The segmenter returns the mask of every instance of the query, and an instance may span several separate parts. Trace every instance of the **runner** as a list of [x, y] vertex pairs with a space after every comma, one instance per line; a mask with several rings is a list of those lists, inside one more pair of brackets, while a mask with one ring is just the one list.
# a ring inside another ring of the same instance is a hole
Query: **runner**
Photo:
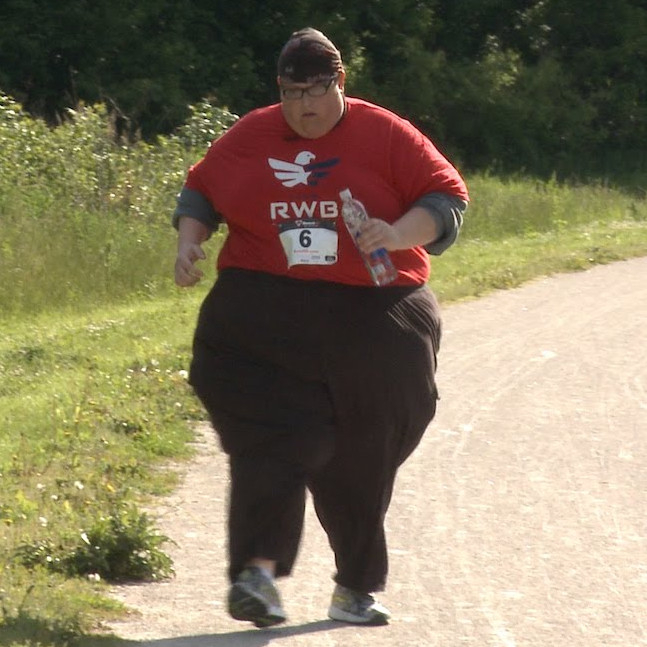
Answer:
[[[306, 489], [312, 493], [315, 509], [334, 552], [337, 571], [328, 615], [335, 620], [360, 624], [387, 624], [390, 614], [372, 595], [385, 588], [388, 567], [384, 522], [398, 468], [417, 446], [436, 409], [437, 392], [434, 378], [440, 339], [440, 320], [436, 300], [427, 285], [430, 273], [429, 254], [440, 254], [456, 240], [469, 195], [458, 172], [426, 137], [410, 123], [382, 107], [345, 95], [345, 71], [338, 48], [321, 32], [308, 27], [291, 35], [278, 57], [279, 103], [249, 112], [212, 145], [203, 159], [190, 169], [173, 218], [179, 234], [175, 279], [178, 286], [192, 286], [203, 276], [194, 264], [205, 256], [202, 246], [222, 221], [229, 232], [218, 258], [218, 279], [202, 305], [195, 334], [190, 382], [206, 409], [229, 459], [231, 482], [229, 518], [229, 614], [263, 628], [286, 620], [275, 578], [291, 574], [302, 535]], [[365, 205], [370, 216], [354, 240], [342, 222], [340, 194], [348, 190]], [[396, 278], [385, 287], [375, 286], [365, 260], [386, 250], [397, 270]]]

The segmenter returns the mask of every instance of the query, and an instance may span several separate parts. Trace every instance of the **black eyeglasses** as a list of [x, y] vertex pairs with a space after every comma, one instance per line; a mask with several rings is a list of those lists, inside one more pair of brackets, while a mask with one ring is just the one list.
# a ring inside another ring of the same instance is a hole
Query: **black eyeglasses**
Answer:
[[306, 94], [312, 97], [320, 97], [326, 94], [333, 82], [337, 79], [337, 75], [333, 75], [328, 81], [317, 83], [305, 88], [298, 88], [294, 87], [290, 88], [281, 88], [281, 96], [287, 100], [297, 100], [302, 98]]

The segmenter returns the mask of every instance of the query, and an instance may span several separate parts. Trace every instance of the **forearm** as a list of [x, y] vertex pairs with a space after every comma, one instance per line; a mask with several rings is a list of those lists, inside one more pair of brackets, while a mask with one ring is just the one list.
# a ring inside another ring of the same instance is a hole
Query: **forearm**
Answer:
[[381, 247], [391, 251], [423, 246], [430, 254], [439, 255], [456, 241], [463, 219], [463, 213], [467, 206], [467, 202], [456, 196], [437, 193], [432, 193], [424, 196], [391, 225], [379, 219], [372, 218], [362, 225], [358, 244], [363, 253], [369, 253]]
[[210, 237], [211, 233], [211, 228], [195, 218], [188, 216], [180, 216], [177, 221], [178, 235], [178, 248], [187, 244], [191, 245], [194, 244], [200, 245]]
[[427, 209], [420, 206], [414, 206], [402, 216], [397, 221], [393, 223], [393, 228], [396, 235], [393, 249], [408, 249], [413, 247], [425, 245], [438, 239], [442, 234], [439, 228], [439, 223], [435, 218], [431, 217]]

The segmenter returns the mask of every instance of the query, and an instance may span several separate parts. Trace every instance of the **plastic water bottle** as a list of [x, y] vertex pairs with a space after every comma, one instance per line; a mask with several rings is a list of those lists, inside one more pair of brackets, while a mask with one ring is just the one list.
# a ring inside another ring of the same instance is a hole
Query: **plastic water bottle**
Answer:
[[[360, 253], [375, 285], [380, 286], [386, 285], [396, 279], [398, 274], [397, 270], [393, 264], [388, 251], [383, 247], [368, 254]], [[352, 196], [351, 192], [348, 188], [343, 190], [339, 194], [342, 200], [342, 217], [356, 245], [360, 234], [359, 230], [361, 223], [368, 219], [368, 215], [363, 204]]]

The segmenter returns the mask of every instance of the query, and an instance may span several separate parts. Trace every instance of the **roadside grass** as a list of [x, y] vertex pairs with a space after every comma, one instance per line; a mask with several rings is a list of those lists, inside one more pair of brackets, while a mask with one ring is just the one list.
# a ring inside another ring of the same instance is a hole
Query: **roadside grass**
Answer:
[[430, 284], [441, 302], [446, 303], [483, 296], [493, 290], [513, 288], [533, 279], [562, 272], [580, 271], [598, 265], [647, 254], [647, 222], [619, 222], [606, 223], [595, 222], [572, 229], [566, 228], [554, 232], [536, 233], [499, 240], [463, 240], [444, 256], [434, 261]]
[[459, 242], [445, 254], [432, 260], [431, 285], [441, 301], [448, 302], [481, 296], [493, 290], [511, 288], [537, 277], [562, 272], [583, 270], [591, 266], [647, 254], [647, 200], [641, 187], [632, 192], [602, 185], [571, 185], [537, 181], [529, 178], [497, 178], [486, 175], [476, 175], [468, 180], [472, 203], [468, 209]]
[[[90, 316], [42, 315], [26, 324], [6, 323], [0, 343], [0, 420], [2, 427], [0, 450], [0, 644], [48, 644], [56, 638], [65, 642], [93, 628], [108, 612], [114, 616], [119, 606], [104, 595], [107, 582], [158, 579], [172, 575], [172, 563], [162, 548], [168, 539], [158, 534], [153, 516], [143, 511], [157, 496], [170, 492], [177, 482], [177, 471], [166, 469], [170, 461], [183, 461], [191, 455], [191, 421], [203, 416], [186, 382], [190, 335], [197, 307], [196, 295], [178, 294], [176, 298], [97, 310]], [[8, 636], [20, 634], [27, 626], [39, 632], [22, 643], [7, 642]]]
[[[205, 416], [187, 383], [191, 338], [199, 305], [214, 277], [213, 265], [223, 236], [217, 235], [206, 244], [205, 280], [191, 291], [176, 290], [171, 279], [176, 237], [169, 225], [169, 212], [189, 160], [198, 158], [177, 139], [162, 140], [156, 145], [117, 146], [102, 111], [85, 110], [68, 131], [57, 129], [52, 134], [9, 104], [0, 101], [0, 141], [6, 154], [0, 160], [0, 645], [11, 647], [111, 645], [119, 642], [102, 635], [102, 622], [126, 611], [108, 595], [111, 582], [153, 581], [172, 576], [172, 564], [165, 550], [171, 540], [158, 532], [154, 512], [156, 500], [176, 487], [179, 472], [168, 467], [186, 462], [192, 455], [193, 425]], [[601, 185], [568, 185], [522, 178], [497, 178], [485, 174], [468, 177], [472, 200], [459, 242], [443, 256], [432, 259], [431, 286], [444, 304], [518, 286], [532, 278], [647, 254], [647, 200], [642, 186], [630, 191]], [[212, 136], [204, 106], [184, 134], [195, 147], [204, 135]]]

